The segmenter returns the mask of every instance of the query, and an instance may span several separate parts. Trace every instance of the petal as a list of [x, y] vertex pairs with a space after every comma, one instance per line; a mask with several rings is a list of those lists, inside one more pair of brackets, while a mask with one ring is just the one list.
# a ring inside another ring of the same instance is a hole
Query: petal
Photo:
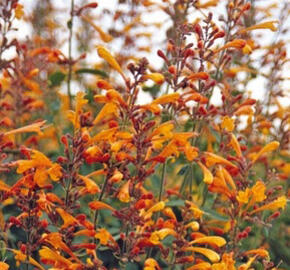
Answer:
[[280, 146], [280, 143], [278, 141], [274, 141], [270, 143], [265, 146], [256, 154], [254, 156], [252, 160], [253, 164], [258, 158], [259, 160], [259, 157], [265, 153], [274, 151], [275, 150]]
[[211, 184], [213, 181], [213, 176], [211, 172], [200, 162], [197, 162], [198, 164], [201, 168], [203, 172], [203, 181], [207, 184]]
[[89, 203], [89, 207], [93, 210], [107, 209], [112, 211], [116, 210], [114, 208], [107, 204], [103, 202], [99, 201], [93, 201]]
[[195, 244], [213, 244], [219, 247], [224, 246], [226, 243], [225, 239], [221, 237], [217, 236], [207, 236], [205, 237], [198, 238], [195, 240], [190, 242], [190, 245]]
[[123, 72], [120, 66], [116, 60], [106, 48], [102, 46], [97, 46], [97, 51], [99, 56], [105, 60], [108, 64], [120, 74], [124, 77]]
[[200, 253], [207, 257], [211, 262], [215, 263], [219, 261], [220, 259], [220, 258], [219, 254], [218, 254], [212, 250], [206, 248], [194, 247], [187, 247], [182, 250], [187, 251], [191, 251], [195, 252]]

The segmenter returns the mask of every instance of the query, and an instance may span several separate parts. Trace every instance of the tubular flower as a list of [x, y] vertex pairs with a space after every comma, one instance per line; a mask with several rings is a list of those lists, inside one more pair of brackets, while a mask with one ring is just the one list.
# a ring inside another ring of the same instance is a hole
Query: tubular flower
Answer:
[[261, 202], [265, 200], [266, 198], [265, 192], [266, 188], [265, 184], [260, 180], [255, 183], [255, 184], [251, 189], [247, 188], [246, 189], [245, 191], [239, 191], [237, 196], [237, 200], [242, 204], [246, 204], [248, 203], [250, 198], [251, 198], [250, 204], [248, 207], [252, 205], [256, 202]]
[[213, 264], [211, 269], [214, 270], [236, 270], [234, 258], [233, 260], [233, 252], [229, 253], [225, 253], [222, 255], [222, 259], [220, 263], [217, 263]]
[[252, 155], [251, 158], [253, 163], [255, 163], [260, 157], [262, 155], [268, 152], [271, 152], [275, 150], [279, 147], [280, 143], [278, 141], [274, 141], [270, 143], [265, 146], [257, 153]]
[[149, 79], [153, 81], [157, 84], [161, 84], [163, 83], [165, 79], [163, 75], [159, 73], [149, 73], [151, 74], [147, 74], [142, 77], [145, 79]]
[[216, 50], [215, 53], [216, 53], [222, 50], [230, 48], [241, 49], [246, 45], [246, 41], [242, 39], [236, 39], [227, 43], [222, 47]]
[[201, 237], [194, 240], [189, 243], [190, 245], [197, 244], [208, 244], [220, 247], [224, 246], [226, 243], [225, 239], [221, 237], [217, 236], [204, 236], [206, 237]]
[[102, 228], [101, 228], [99, 229], [98, 229], [95, 235], [95, 238], [99, 240], [101, 245], [107, 245], [109, 241], [115, 242], [115, 241], [112, 236], [106, 229]]
[[30, 125], [29, 125], [16, 129], [9, 131], [4, 133], [4, 136], [8, 136], [14, 134], [24, 133], [29, 132], [35, 132], [41, 135], [43, 134], [41, 130], [41, 129], [44, 125], [47, 122], [45, 121], [42, 121], [34, 123]]
[[120, 189], [117, 196], [120, 201], [126, 203], [130, 202], [130, 195], [129, 193], [130, 181], [127, 181]]
[[162, 229], [158, 231], [153, 232], [150, 237], [149, 240], [152, 244], [156, 245], [160, 244], [161, 239], [162, 240], [169, 235], [171, 235], [176, 236], [177, 234], [173, 229], [165, 228], [163, 229]]
[[[56, 252], [47, 247], [43, 247], [43, 248], [39, 250], [39, 255], [41, 259], [41, 260], [46, 262], [46, 264], [52, 265], [61, 269], [70, 269], [74, 270], [81, 269], [81, 264], [77, 263], [73, 263], [68, 259], [67, 259]], [[43, 269], [45, 268], [40, 268]]]
[[126, 78], [125, 77], [121, 68], [119, 64], [116, 60], [106, 48], [102, 46], [97, 46], [97, 49], [98, 55], [102, 58], [115, 70], [124, 78]]
[[228, 116], [224, 116], [226, 117], [223, 117], [221, 125], [222, 128], [227, 130], [227, 131], [231, 132], [233, 131], [235, 127], [234, 122], [235, 121]]
[[206, 160], [206, 164], [208, 167], [213, 165], [216, 164], [221, 164], [235, 168], [238, 168], [233, 163], [229, 161], [224, 158], [210, 152], [204, 152], [204, 153]]
[[34, 176], [34, 181], [39, 187], [43, 187], [49, 184], [48, 177], [49, 177], [54, 181], [58, 181], [62, 176], [62, 170], [60, 165], [56, 163], [52, 163], [45, 155], [40, 152], [36, 150], [32, 150], [31, 159], [32, 160], [21, 160], [17, 161], [18, 166], [17, 173], [22, 173], [30, 169], [35, 168], [36, 170]]
[[178, 101], [178, 100], [180, 96], [180, 94], [178, 93], [174, 93], [170, 94], [164, 95], [156, 99], [151, 103], [154, 104], [162, 104], [173, 103], [177, 101]]
[[[17, 262], [17, 266], [19, 266], [20, 262], [25, 262], [27, 258], [27, 256], [20, 251], [12, 249], [14, 250], [11, 251], [15, 254], [15, 258]], [[45, 268], [40, 265], [37, 261], [30, 256], [28, 258], [29, 263], [34, 266], [40, 269], [41, 270], [45, 270]]]
[[241, 30], [240, 33], [245, 33], [249, 31], [260, 29], [268, 29], [274, 32], [277, 31], [278, 28], [274, 25], [279, 22], [276, 20], [272, 21], [270, 21], [266, 22], [251, 26]]
[[219, 254], [214, 251], [210, 249], [197, 247], [186, 247], [181, 250], [186, 251], [190, 251], [202, 254], [203, 255], [208, 258], [211, 262], [215, 263], [219, 261], [220, 259], [220, 258]]
[[97, 31], [99, 35], [102, 40], [103, 41], [107, 43], [111, 41], [112, 41], [113, 37], [110, 35], [104, 32], [101, 28], [102, 27], [97, 26], [89, 17], [82, 15], [81, 18], [87, 22], [89, 24]]
[[156, 261], [156, 260], [153, 259], [153, 258], [149, 258], [145, 260], [144, 265], [144, 269], [142, 270], [161, 270], [161, 269]]
[[258, 212], [266, 210], [275, 210], [280, 208], [284, 209], [286, 205], [287, 201], [286, 196], [280, 196], [275, 200], [256, 209], [249, 213], [251, 215], [252, 215]]
[[93, 210], [107, 209], [108, 210], [114, 211], [115, 209], [109, 205], [103, 202], [99, 201], [93, 201], [89, 203], [89, 207]]
[[79, 129], [80, 127], [80, 117], [82, 113], [82, 109], [85, 104], [87, 104], [88, 100], [86, 99], [84, 99], [85, 93], [81, 92], [78, 92], [76, 96], [76, 100], [75, 111], [68, 111], [67, 114], [68, 119], [71, 121], [75, 129]]
[[68, 227], [79, 223], [78, 220], [61, 208], [56, 208], [56, 210], [63, 220], [64, 223], [61, 228], [64, 229]]
[[197, 162], [201, 169], [202, 169], [203, 173], [203, 181], [207, 184], [212, 184], [213, 180], [213, 176], [211, 172], [200, 162]]

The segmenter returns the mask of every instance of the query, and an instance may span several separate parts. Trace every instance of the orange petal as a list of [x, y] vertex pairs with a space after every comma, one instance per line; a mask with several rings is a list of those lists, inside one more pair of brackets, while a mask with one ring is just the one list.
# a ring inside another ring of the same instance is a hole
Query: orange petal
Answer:
[[197, 244], [213, 244], [219, 247], [221, 247], [225, 245], [226, 243], [225, 239], [221, 237], [217, 236], [205, 236], [207, 237], [202, 237], [190, 242], [189, 244], [191, 245], [199, 243]]
[[231, 162], [225, 159], [224, 158], [210, 152], [204, 152], [204, 153], [206, 157], [206, 161], [208, 165], [209, 166], [210, 166], [217, 163], [221, 164], [235, 168], [237, 168], [236, 165], [235, 165]]
[[238, 32], [243, 33], [250, 31], [258, 29], [268, 29], [274, 32], [277, 31], [278, 28], [274, 25], [279, 22], [276, 20], [272, 21], [270, 21], [266, 22], [251, 26], [241, 30], [241, 31]]
[[176, 102], [179, 98], [180, 97], [179, 93], [173, 93], [171, 94], [167, 94], [160, 97], [156, 99], [151, 103], [153, 104], [161, 104], [172, 103]]
[[194, 247], [187, 247], [182, 250], [187, 251], [191, 251], [195, 252], [200, 253], [207, 257], [211, 262], [215, 263], [219, 261], [220, 259], [220, 258], [219, 254], [218, 254], [212, 250], [206, 248]]
[[152, 74], [147, 74], [142, 77], [145, 79], [149, 79], [153, 81], [157, 84], [159, 84], [159, 85], [163, 83], [164, 81], [165, 80], [163, 75], [159, 73], [150, 73]]
[[94, 210], [107, 209], [112, 211], [116, 210], [115, 209], [109, 205], [100, 201], [93, 201], [89, 203], [89, 207]]
[[265, 153], [274, 151], [275, 150], [280, 146], [280, 143], [278, 141], [274, 141], [270, 143], [265, 146], [255, 155], [254, 156], [252, 160], [253, 164], [258, 158], [259, 160], [259, 157]]
[[203, 181], [207, 184], [211, 184], [213, 181], [213, 176], [211, 172], [200, 162], [197, 162], [198, 164], [201, 168], [203, 172]]
[[116, 60], [106, 48], [102, 46], [97, 46], [97, 51], [99, 56], [102, 58], [114, 69], [124, 78], [125, 78], [122, 70], [120, 66]]

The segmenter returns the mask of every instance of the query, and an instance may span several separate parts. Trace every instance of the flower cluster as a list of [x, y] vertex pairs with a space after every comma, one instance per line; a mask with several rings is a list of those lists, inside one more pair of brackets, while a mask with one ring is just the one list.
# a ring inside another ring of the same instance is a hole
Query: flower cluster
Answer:
[[[119, 1], [115, 11], [106, 9], [98, 15], [94, 15], [101, 7], [95, 2], [77, 4], [72, 0], [68, 23], [65, 27], [68, 37], [68, 52], [60, 50], [62, 41], [56, 40], [54, 35], [59, 27], [49, 18], [59, 12], [52, 1], [46, 1], [47, 18], [40, 18], [37, 12], [43, 10], [42, 4], [35, 4], [33, 20], [19, 0], [5, 0], [0, 5], [0, 31], [2, 36], [0, 51], [0, 231], [0, 269], [49, 269], [53, 270], [138, 269], [150, 270], [169, 269], [211, 270], [285, 269], [290, 265], [286, 247], [274, 240], [271, 231], [280, 237], [286, 237], [287, 218], [282, 219], [287, 205], [289, 172], [290, 110], [282, 105], [284, 95], [284, 67], [287, 62], [286, 44], [283, 40], [286, 5], [281, 8], [280, 20], [273, 20], [270, 13], [271, 8], [278, 8], [278, 4], [265, 9], [244, 0], [223, 2], [225, 12], [217, 20], [213, 11], [220, 9], [220, 1], [179, 0], [173, 1]], [[155, 11], [167, 17], [173, 26], [167, 30], [163, 49], [155, 48], [152, 28], [162, 32], [162, 24], [145, 22], [143, 15], [152, 15]], [[15, 30], [14, 24], [21, 19], [31, 22], [36, 34], [24, 43], [8, 35]], [[265, 79], [265, 100], [258, 100], [247, 87], [259, 76]], [[255, 30], [260, 33], [280, 31], [282, 37], [265, 47]], [[85, 59], [92, 49], [100, 61], [92, 67]], [[159, 68], [145, 57], [151, 51], [163, 67]], [[113, 21], [111, 29], [102, 28], [102, 20], [108, 17]], [[87, 30], [83, 37], [76, 34], [76, 22]], [[115, 55], [110, 48], [116, 42], [122, 44]], [[74, 38], [80, 47], [78, 57], [73, 49]], [[10, 49], [15, 50], [15, 56], [8, 59], [6, 55]], [[150, 45], [141, 46], [144, 37]], [[194, 22], [190, 14], [198, 14]], [[83, 89], [76, 92], [75, 85]]]

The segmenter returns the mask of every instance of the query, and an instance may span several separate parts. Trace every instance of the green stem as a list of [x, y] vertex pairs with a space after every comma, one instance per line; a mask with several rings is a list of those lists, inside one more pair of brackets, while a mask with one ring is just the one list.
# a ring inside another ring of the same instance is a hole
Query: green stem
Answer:
[[74, 0], [71, 0], [70, 16], [70, 20], [68, 22], [69, 33], [68, 48], [68, 56], [69, 60], [68, 67], [67, 88], [67, 92], [69, 99], [69, 107], [72, 108], [72, 99], [71, 88], [72, 70], [72, 45], [73, 31], [74, 7]]
[[160, 202], [162, 198], [164, 185], [166, 172], [166, 159], [165, 161], [162, 168], [162, 174], [160, 184], [159, 192], [158, 201]]
[[[109, 178], [108, 176], [107, 176], [103, 185], [102, 188], [100, 195], [98, 199], [98, 201], [102, 201], [103, 197], [105, 193], [106, 188]], [[98, 210], [96, 210], [94, 216], [94, 229], [96, 230], [97, 223], [98, 217]]]

